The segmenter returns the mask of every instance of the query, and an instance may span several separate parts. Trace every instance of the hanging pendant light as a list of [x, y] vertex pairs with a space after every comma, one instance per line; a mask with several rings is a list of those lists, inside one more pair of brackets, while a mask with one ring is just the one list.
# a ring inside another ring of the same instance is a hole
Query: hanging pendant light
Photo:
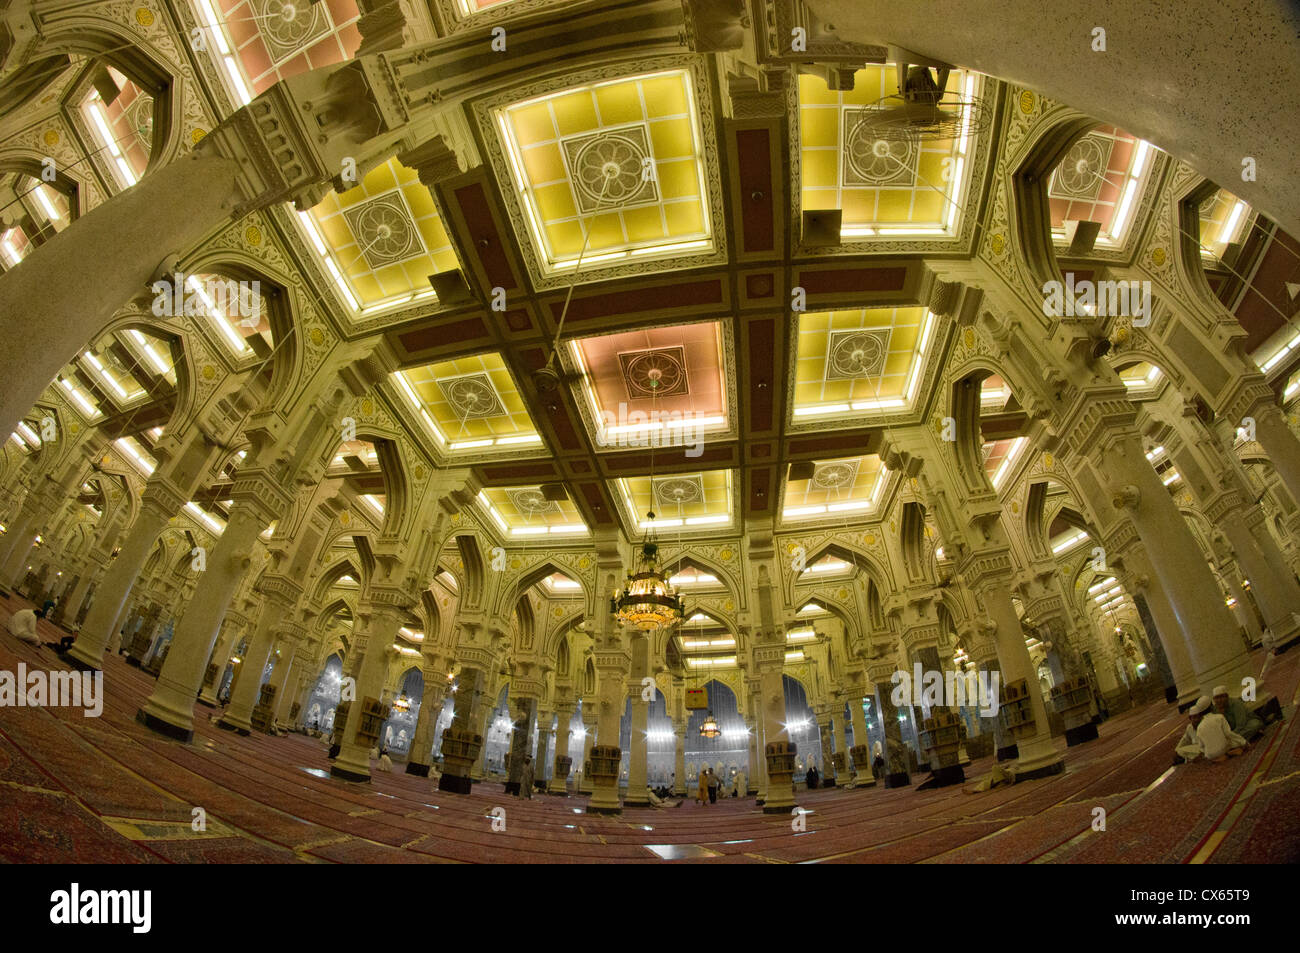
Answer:
[[652, 510], [646, 514], [651, 524], [643, 543], [637, 572], [628, 574], [625, 587], [615, 593], [611, 600], [611, 610], [622, 624], [631, 626], [645, 632], [659, 631], [678, 622], [684, 613], [684, 603], [659, 569], [658, 545], [655, 541], [653, 525], [654, 514]]
[[701, 737], [709, 739], [715, 739], [721, 736], [722, 731], [718, 723], [710, 710], [705, 720], [701, 725], [699, 731]]

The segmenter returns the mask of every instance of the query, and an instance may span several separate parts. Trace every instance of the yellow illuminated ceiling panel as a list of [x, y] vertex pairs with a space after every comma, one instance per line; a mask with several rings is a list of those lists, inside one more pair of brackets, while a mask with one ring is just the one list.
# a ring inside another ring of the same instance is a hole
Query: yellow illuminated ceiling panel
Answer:
[[651, 510], [656, 514], [653, 524], [656, 529], [686, 529], [725, 526], [732, 522], [733, 492], [732, 470], [715, 470], [693, 473], [627, 478], [616, 481], [617, 490], [630, 518], [630, 524], [641, 530], [649, 529], [650, 523], [645, 516]]
[[649, 256], [713, 250], [712, 226], [705, 190], [700, 125], [689, 72], [674, 70], [568, 90], [505, 107], [494, 114], [532, 242], [547, 273], [574, 268], [582, 254], [583, 265]]
[[511, 536], [585, 534], [588, 530], [577, 508], [571, 499], [555, 501], [546, 499], [540, 486], [486, 488], [481, 491], [479, 497], [497, 527]]
[[[909, 141], [887, 141], [871, 135], [871, 122], [881, 111], [881, 99], [899, 94], [895, 65], [871, 65], [855, 73], [853, 90], [830, 90], [823, 78], [808, 74], [799, 76], [799, 151], [803, 210], [842, 210], [842, 236], [845, 240], [897, 236], [950, 236], [960, 228], [961, 207], [975, 143], [969, 135], [942, 139], [916, 138]], [[952, 102], [972, 100], [979, 88], [975, 74], [953, 69], [945, 91]]]
[[427, 277], [460, 267], [429, 190], [419, 180], [417, 172], [392, 159], [370, 171], [358, 186], [341, 194], [331, 193], [308, 214], [308, 224], [325, 246], [327, 268], [344, 289], [364, 313], [409, 301], [434, 297]]
[[499, 353], [489, 353], [401, 371], [395, 374], [398, 386], [415, 410], [420, 411], [440, 442], [445, 442], [451, 451], [518, 445], [540, 445], [540, 440], [519, 390]]
[[800, 314], [798, 325], [798, 354], [795, 384], [794, 417], [805, 418], [901, 411], [908, 407], [915, 395], [934, 321], [925, 308], [858, 309]]
[[847, 518], [855, 514], [873, 510], [880, 499], [888, 472], [877, 455], [869, 455], [816, 462], [812, 478], [786, 482], [782, 512], [783, 519], [810, 519], [841, 515]]

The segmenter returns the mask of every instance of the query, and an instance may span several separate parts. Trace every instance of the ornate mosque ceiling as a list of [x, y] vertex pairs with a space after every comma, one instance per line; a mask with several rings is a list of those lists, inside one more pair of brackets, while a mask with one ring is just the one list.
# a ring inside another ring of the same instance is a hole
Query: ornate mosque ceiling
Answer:
[[[470, 160], [462, 173], [431, 186], [394, 157], [311, 207], [271, 216], [293, 267], [343, 337], [386, 336], [402, 366], [381, 388], [394, 415], [438, 465], [470, 466], [483, 487], [478, 502], [484, 517], [509, 537], [575, 539], [612, 525], [639, 536], [651, 508], [663, 535], [735, 534], [748, 519], [828, 527], [878, 518], [901, 482], [876, 455], [889, 428], [926, 421], [936, 393], [935, 370], [954, 339], [925, 307], [931, 280], [924, 258], [969, 258], [981, 237], [1000, 137], [1020, 92], [965, 69], [948, 74], [948, 93], [979, 104], [962, 135], [908, 142], [874, 138], [866, 122], [897, 89], [897, 70], [876, 47], [851, 50], [858, 67], [794, 75], [782, 116], [736, 114], [718, 57], [631, 52], [598, 68], [540, 67], [469, 100], [448, 127]], [[355, 0], [197, 0], [184, 14], [209, 32], [203, 73], [208, 106], [223, 114], [283, 79], [355, 56], [363, 40]], [[1300, 363], [1300, 337], [1286, 338], [1279, 289], [1294, 281], [1300, 250], [1225, 189], [1209, 189], [1198, 210], [1207, 280], [1249, 331], [1248, 348], [1283, 384]], [[1130, 260], [1165, 170], [1157, 150], [1116, 127], [1099, 124], [1071, 144], [1047, 181], [1047, 213], [1059, 251], [1076, 221], [1099, 224], [1093, 269]], [[178, 384], [169, 340], [138, 329], [114, 331], [66, 367], [57, 384], [132, 447], [146, 471]], [[146, 173], [152, 154], [159, 92], [144, 79], [79, 59], [38, 105], [64, 111], [105, 193], [118, 192]], [[66, 194], [23, 173], [5, 172], [0, 194], [12, 207], [0, 233], [0, 264], [7, 268], [74, 216]], [[546, 13], [549, 0], [431, 0], [408, 11], [411, 35], [428, 40]], [[1003, 381], [989, 377], [981, 395], [984, 468], [999, 486], [1024, 462], [1025, 414]], [[277, 347], [269, 306], [249, 318], [206, 300], [199, 324], [232, 368], [264, 360]], [[372, 446], [341, 446], [327, 473], [348, 481], [372, 512], [383, 513], [383, 477]], [[1159, 371], [1140, 361], [1116, 367], [1134, 399], [1156, 398], [1165, 384]], [[549, 358], [562, 315], [558, 391], [539, 390], [532, 376]], [[808, 215], [836, 220], [839, 243], [804, 241]], [[217, 485], [200, 501], [218, 506], [227, 488]], [[791, 289], [802, 289], [806, 306], [791, 313]]]

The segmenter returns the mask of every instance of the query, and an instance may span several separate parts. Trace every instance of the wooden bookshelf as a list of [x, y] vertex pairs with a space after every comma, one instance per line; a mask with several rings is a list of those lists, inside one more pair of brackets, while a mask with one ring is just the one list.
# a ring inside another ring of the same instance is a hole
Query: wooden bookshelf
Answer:
[[1002, 691], [998, 715], [1001, 725], [1017, 737], [1026, 736], [1034, 730], [1035, 722], [1027, 679], [1022, 679], [1005, 685]]
[[361, 718], [356, 731], [356, 742], [372, 746], [378, 741], [383, 724], [389, 715], [389, 707], [373, 697], [363, 698], [362, 705]]

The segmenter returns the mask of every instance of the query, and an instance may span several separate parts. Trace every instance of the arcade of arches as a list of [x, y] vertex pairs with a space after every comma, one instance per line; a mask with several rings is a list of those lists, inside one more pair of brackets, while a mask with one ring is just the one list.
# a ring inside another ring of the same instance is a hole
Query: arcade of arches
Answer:
[[[1295, 189], [1274, 179], [1214, 150], [1221, 132], [1183, 150], [1179, 121], [1153, 122], [1146, 101], [1088, 114], [1100, 88], [1027, 63], [999, 55], [923, 46], [924, 24], [856, 20], [853, 5], [823, 0], [321, 0], [163, 0], [78, 4], [17, 0], [0, 12], [0, 434], [0, 615], [44, 604], [43, 649], [0, 635], [3, 666], [104, 672], [103, 721], [32, 707], [0, 707], [0, 777], [32, 818], [53, 809], [18, 766], [35, 760], [101, 824], [85, 841], [101, 860], [142, 848], [179, 860], [111, 819], [204, 802], [231, 841], [306, 855], [331, 832], [392, 852], [427, 834], [433, 856], [491, 859], [450, 832], [533, 775], [537, 824], [589, 859], [656, 856], [573, 831], [571, 812], [630, 815], [686, 793], [680, 842], [714, 854], [693, 795], [706, 768], [719, 779], [724, 812], [764, 858], [888, 854], [888, 824], [936, 796], [969, 824], [972, 842], [1000, 830], [960, 793], [988, 775], [1015, 779], [999, 796], [1056, 786], [1066, 807], [1159, 797], [1183, 784], [1207, 785], [1206, 813], [1187, 816], [1151, 859], [1179, 859], [1217, 828], [1230, 794], [1258, 781], [1219, 858], [1244, 850], [1256, 819], [1294, 808], [1300, 602], [1300, 243], [1280, 227], [1294, 221]], [[1282, 714], [1239, 759], [1182, 767], [1157, 791], [1190, 706], [1220, 684], [1267, 716]], [[624, 625], [614, 608], [649, 539], [677, 602], [663, 627]], [[1019, 859], [1093, 857], [1086, 816], [1066, 811], [1025, 821], [1038, 837]], [[778, 847], [774, 835], [801, 804], [844, 826], [842, 837]], [[378, 790], [401, 798], [400, 837], [349, 824]], [[928, 852], [922, 824], [905, 856], [917, 860], [961, 847], [951, 836]], [[267, 817], [295, 813], [314, 833], [295, 843]], [[1295, 143], [1295, 112], [1273, 117], [1270, 135]], [[522, 828], [508, 848], [541, 860]]]

